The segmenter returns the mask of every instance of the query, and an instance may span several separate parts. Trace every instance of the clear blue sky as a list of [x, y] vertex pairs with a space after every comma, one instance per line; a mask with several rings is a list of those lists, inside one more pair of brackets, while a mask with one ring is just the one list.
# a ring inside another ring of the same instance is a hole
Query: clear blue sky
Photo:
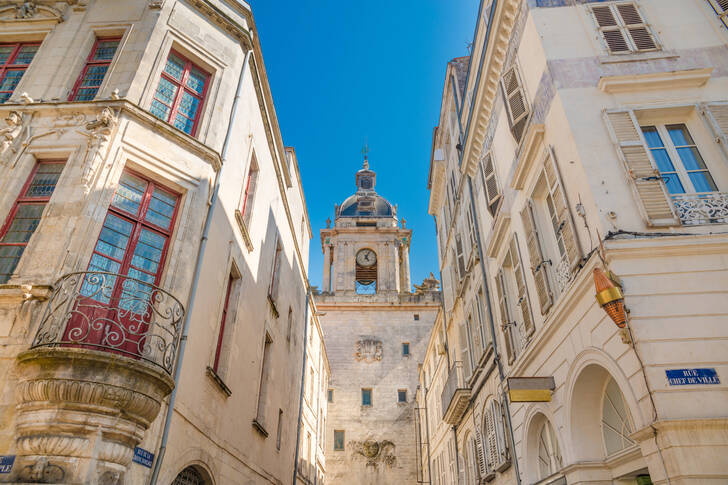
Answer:
[[399, 207], [398, 214], [413, 231], [411, 250], [412, 283], [420, 283], [432, 270], [437, 276], [437, 259], [434, 223], [427, 211], [427, 179], [433, 127], [437, 124], [446, 66], [450, 59], [467, 54], [466, 45], [472, 40], [479, 0], [378, 0], [364, 1], [342, 0], [250, 0], [262, 45], [264, 59], [285, 144], [296, 147], [314, 238], [311, 243], [309, 276], [313, 285], [321, 286], [323, 261], [319, 233], [328, 216], [333, 219], [334, 204], [341, 202], [355, 191], [354, 174], [362, 165], [361, 150], [366, 137], [369, 143], [371, 168], [377, 172], [377, 192]]

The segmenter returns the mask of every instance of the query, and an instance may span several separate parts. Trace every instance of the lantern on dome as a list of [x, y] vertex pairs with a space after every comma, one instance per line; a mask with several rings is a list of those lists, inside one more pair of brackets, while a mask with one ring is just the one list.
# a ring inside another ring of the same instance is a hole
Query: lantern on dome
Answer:
[[620, 287], [611, 279], [607, 275], [602, 268], [595, 268], [593, 272], [597, 301], [613, 321], [620, 329], [624, 329], [626, 325], [626, 313], [624, 303], [624, 298]]

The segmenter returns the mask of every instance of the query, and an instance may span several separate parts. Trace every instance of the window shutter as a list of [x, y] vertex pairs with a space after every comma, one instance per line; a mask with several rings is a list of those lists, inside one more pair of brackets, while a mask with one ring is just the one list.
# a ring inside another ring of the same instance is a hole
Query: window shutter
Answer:
[[640, 202], [640, 208], [649, 226], [666, 226], [681, 225], [676, 214], [665, 185], [656, 166], [651, 153], [647, 147], [640, 129], [633, 112], [629, 110], [623, 111], [605, 111], [605, 119], [611, 139], [617, 148], [618, 154], [623, 163], [628, 175], [633, 182], [633, 188]]
[[508, 362], [512, 363], [514, 359], [510, 336], [510, 327], [512, 323], [508, 309], [508, 305], [505, 288], [503, 269], [501, 268], [496, 277], [496, 287], [498, 295], [499, 308], [501, 317], [501, 327], [505, 343]]
[[[728, 158], [728, 103], [718, 103], [705, 105], [703, 109], [703, 113], [706, 117], [716, 137], [716, 142], [719, 144]], [[728, 0], [721, 0], [726, 3], [726, 10], [728, 10]]]
[[726, 27], [728, 27], [728, 0], [708, 0]]
[[461, 279], [464, 277], [466, 268], [465, 267], [464, 250], [461, 236], [457, 233], [456, 238], [457, 264], [458, 270], [458, 275]]
[[525, 275], [523, 271], [520, 255], [517, 242], [517, 235], [514, 234], [511, 244], [511, 259], [513, 263], [513, 267], [518, 291], [518, 305], [520, 309], [523, 324], [527, 336], [531, 336], [535, 329], [532, 317], [526, 284]]
[[606, 43], [610, 53], [621, 53], [630, 51], [630, 46], [625, 39], [609, 4], [602, 6], [596, 6], [592, 7], [592, 12], [596, 20], [603, 38]]
[[473, 216], [472, 207], [468, 206], [467, 210], [468, 228], [471, 246], [471, 249], [475, 247], [477, 243], [474, 221]]
[[505, 428], [506, 419], [505, 418], [505, 407], [500, 405], [498, 401], [494, 400], [492, 403], [494, 411], [493, 412], [494, 418], [496, 422], [496, 428], [498, 443], [499, 459], [499, 463], [505, 463], [509, 458], [509, 452], [508, 441], [506, 437]]
[[461, 357], [463, 365], [463, 374], [466, 379], [469, 378], [472, 372], [472, 367], [470, 357], [470, 350], [468, 345], [467, 330], [466, 325], [462, 322], [459, 327], [459, 340], [461, 351]]
[[643, 20], [635, 5], [631, 3], [625, 4], [617, 4], [616, 7], [620, 15], [628, 33], [632, 40], [637, 51], [647, 51], [657, 49], [657, 45], [645, 22]]
[[487, 473], [488, 468], [486, 461], [486, 454], [484, 450], [484, 446], [482, 434], [480, 428], [476, 424], [475, 431], [475, 440], [476, 458], [478, 471], [480, 477], [484, 477]]
[[491, 401], [489, 408], [486, 410], [485, 415], [484, 425], [486, 436], [486, 444], [487, 452], [486, 456], [487, 460], [487, 467], [489, 471], [493, 470], [498, 462], [498, 442], [496, 426], [493, 411], [493, 401]]
[[528, 108], [520, 80], [515, 65], [504, 74], [502, 80], [502, 84], [507, 104], [511, 131], [516, 141], [520, 142], [526, 126], [528, 115]]
[[552, 146], [550, 148], [550, 154], [546, 161], [545, 172], [546, 176], [554, 202], [565, 252], [565, 256], [568, 260], [570, 268], [573, 272], [581, 261], [582, 252], [577, 237], [574, 223], [564, 188], [561, 176]]
[[495, 216], [499, 203], [500, 198], [493, 161], [490, 153], [488, 153], [482, 161], [482, 169], [483, 185], [485, 189], [485, 195], [488, 208], [491, 215]]
[[479, 329], [475, 327], [475, 320], [474, 318], [476, 309], [473, 305], [473, 313], [468, 317], [467, 321], [470, 332], [472, 339], [473, 346], [472, 347], [472, 358], [474, 363], [477, 363], [482, 355], [484, 348], [480, 334]]
[[533, 277], [535, 282], [541, 310], [541, 314], [545, 314], [550, 308], [553, 302], [553, 298], [549, 283], [545, 265], [543, 261], [543, 255], [540, 241], [533, 214], [533, 203], [530, 198], [521, 213], [521, 217], [523, 222]]

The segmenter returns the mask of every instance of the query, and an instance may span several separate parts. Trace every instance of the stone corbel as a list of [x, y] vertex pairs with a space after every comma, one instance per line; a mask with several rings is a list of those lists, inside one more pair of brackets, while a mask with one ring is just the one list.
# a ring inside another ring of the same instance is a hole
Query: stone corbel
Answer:
[[11, 285], [5, 284], [0, 286], [0, 306], [10, 306], [19, 304], [26, 301], [44, 301], [48, 300], [52, 291], [52, 287], [48, 285]]
[[5, 119], [6, 127], [0, 130], [0, 164], [3, 164], [10, 160], [14, 159], [22, 149], [23, 141], [29, 137], [30, 133], [30, 121], [33, 117], [33, 113], [24, 113], [17, 111], [11, 111]]
[[115, 112], [109, 107], [105, 107], [98, 115], [96, 119], [85, 124], [85, 131], [77, 130], [77, 132], [88, 138], [87, 147], [82, 166], [82, 182], [87, 192], [90, 188], [91, 182], [100, 165], [99, 161], [103, 156], [99, 157], [100, 153], [106, 145], [118, 123], [118, 118]]

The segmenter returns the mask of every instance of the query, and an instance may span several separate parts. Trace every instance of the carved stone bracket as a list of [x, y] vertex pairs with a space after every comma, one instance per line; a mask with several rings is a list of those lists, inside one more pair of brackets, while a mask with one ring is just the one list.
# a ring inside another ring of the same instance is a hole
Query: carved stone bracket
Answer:
[[87, 147], [82, 168], [82, 183], [87, 191], [90, 190], [91, 183], [101, 164], [101, 160], [105, 158], [101, 152], [105, 147], [118, 123], [118, 118], [115, 112], [109, 107], [104, 107], [95, 120], [86, 123], [85, 127], [85, 131], [77, 131], [88, 138]]
[[18, 111], [11, 111], [5, 119], [5, 128], [0, 129], [0, 164], [14, 160], [22, 150], [23, 143], [30, 135], [30, 122], [33, 116], [33, 113], [22, 113]]

